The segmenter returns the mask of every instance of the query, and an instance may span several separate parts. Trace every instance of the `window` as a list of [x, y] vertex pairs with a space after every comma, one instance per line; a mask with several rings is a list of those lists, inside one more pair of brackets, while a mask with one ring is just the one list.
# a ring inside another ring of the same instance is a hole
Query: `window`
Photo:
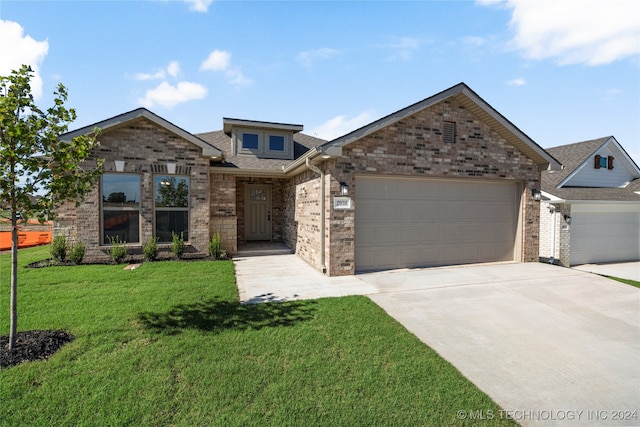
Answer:
[[140, 191], [140, 179], [139, 175], [122, 174], [104, 174], [102, 177], [102, 207], [101, 211], [102, 223], [102, 244], [111, 244], [111, 241], [116, 238], [127, 243], [139, 243], [140, 239], [140, 221], [139, 217], [140, 209], [140, 203], [139, 199]]
[[188, 228], [189, 220], [189, 177], [169, 176], [160, 175], [154, 177], [155, 199], [155, 236], [159, 242], [172, 242], [172, 233], [178, 234], [183, 233], [183, 237], [185, 241], [189, 239], [189, 232]]
[[455, 143], [455, 139], [456, 123], [454, 122], [444, 122], [443, 127], [443, 142], [446, 143]]
[[259, 136], [258, 134], [248, 133], [243, 133], [242, 136], [242, 149], [249, 150], [258, 150], [259, 148]]
[[284, 136], [276, 135], [270, 135], [269, 138], [269, 150], [272, 151], [284, 151], [285, 147], [285, 140]]
[[614, 157], [612, 156], [604, 156], [596, 155], [594, 158], [594, 168], [597, 169], [606, 169], [610, 170], [614, 169], [613, 160], [614, 162]]
[[293, 139], [292, 134], [275, 130], [266, 130], [240, 129], [234, 131], [233, 136], [235, 154], [247, 154], [261, 158], [284, 159], [293, 159]]

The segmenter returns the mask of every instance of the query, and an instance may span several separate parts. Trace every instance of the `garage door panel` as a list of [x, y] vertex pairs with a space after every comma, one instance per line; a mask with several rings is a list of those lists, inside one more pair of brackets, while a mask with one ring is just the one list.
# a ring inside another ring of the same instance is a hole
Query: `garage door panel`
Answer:
[[636, 260], [640, 259], [640, 213], [636, 212], [577, 212], [572, 215], [570, 241], [571, 265], [591, 263]]
[[418, 266], [430, 266], [494, 261], [513, 260], [517, 226], [516, 183], [500, 182], [393, 178], [385, 177], [357, 177], [356, 182], [356, 269], [360, 271]]

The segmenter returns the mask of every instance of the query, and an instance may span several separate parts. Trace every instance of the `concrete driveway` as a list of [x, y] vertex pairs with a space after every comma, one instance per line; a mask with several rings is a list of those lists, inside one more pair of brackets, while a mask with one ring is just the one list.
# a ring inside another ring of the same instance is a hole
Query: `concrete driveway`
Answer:
[[[249, 302], [276, 301], [356, 294], [366, 295], [449, 362], [496, 401], [510, 416], [523, 425], [640, 425], [640, 289], [582, 271], [537, 263], [516, 263], [392, 271], [341, 278], [326, 278], [292, 254], [286, 257], [239, 258], [236, 263], [241, 299]], [[485, 408], [460, 408], [461, 411], [480, 411]]]
[[640, 261], [633, 262], [610, 263], [598, 264], [585, 264], [572, 267], [573, 268], [579, 270], [602, 275], [610, 276], [637, 281], [640, 282]]

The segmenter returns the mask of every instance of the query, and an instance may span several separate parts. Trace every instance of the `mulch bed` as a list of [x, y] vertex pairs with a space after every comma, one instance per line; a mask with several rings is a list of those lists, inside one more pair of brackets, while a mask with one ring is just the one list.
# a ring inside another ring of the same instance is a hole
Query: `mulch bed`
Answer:
[[39, 360], [45, 360], [56, 352], [64, 345], [72, 341], [74, 337], [66, 332], [59, 330], [36, 330], [30, 331], [18, 332], [16, 336], [16, 345], [14, 349], [8, 350], [9, 335], [0, 337], [0, 368], [11, 367], [23, 362]]

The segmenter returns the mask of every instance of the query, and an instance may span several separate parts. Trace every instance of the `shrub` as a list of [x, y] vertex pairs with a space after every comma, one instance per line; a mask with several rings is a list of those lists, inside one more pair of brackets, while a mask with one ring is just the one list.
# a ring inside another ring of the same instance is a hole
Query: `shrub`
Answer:
[[156, 261], [159, 252], [157, 244], [157, 238], [153, 237], [145, 242], [143, 246], [143, 253], [145, 261]]
[[85, 253], [85, 245], [81, 242], [75, 242], [70, 246], [69, 253], [69, 260], [77, 264], [81, 263], [84, 257]]
[[58, 262], [65, 262], [67, 254], [69, 248], [64, 234], [60, 234], [55, 236], [51, 244], [50, 253], [53, 259]]
[[175, 257], [178, 259], [182, 258], [184, 251], [185, 246], [184, 241], [183, 233], [181, 232], [179, 235], [173, 232], [172, 233], [172, 238], [171, 249]]
[[122, 240], [122, 242], [118, 236], [113, 237], [109, 237], [109, 239], [111, 246], [109, 250], [109, 255], [116, 264], [119, 264], [123, 262], [127, 254], [126, 241]]
[[219, 233], [215, 233], [212, 238], [209, 242], [209, 254], [212, 258], [217, 260], [220, 259], [226, 259], [227, 256], [226, 251], [221, 248], [221, 239]]

